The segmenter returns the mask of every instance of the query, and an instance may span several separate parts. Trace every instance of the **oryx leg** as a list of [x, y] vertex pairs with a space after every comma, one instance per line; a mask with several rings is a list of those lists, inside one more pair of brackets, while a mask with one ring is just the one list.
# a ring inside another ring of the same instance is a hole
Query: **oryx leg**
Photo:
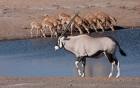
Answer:
[[79, 61], [75, 61], [75, 65], [78, 72], [78, 75], [81, 76], [82, 74], [80, 69], [78, 65], [80, 62]]
[[83, 72], [81, 76], [81, 77], [85, 77], [85, 68], [86, 62], [86, 58], [82, 58], [82, 66]]
[[120, 75], [120, 66], [119, 61], [113, 56], [114, 55], [106, 52], [104, 52], [105, 55], [108, 59], [111, 64], [112, 62], [112, 66], [111, 71], [109, 75], [109, 78], [112, 76], [114, 67], [114, 63], [117, 67], [117, 74], [116, 78], [118, 78]]
[[82, 75], [81, 71], [79, 67], [79, 63], [81, 62], [82, 58], [80, 57], [79, 56], [75, 62], [75, 65], [79, 76], [83, 76]]
[[113, 61], [107, 52], [104, 52], [104, 54], [112, 65], [110, 73], [108, 77], [110, 77], [108, 78], [112, 77], [114, 65], [114, 62]]
[[112, 64], [111, 71], [108, 77], [110, 78], [111, 76], [112, 78], [114, 66], [115, 62], [110, 63]]
[[116, 77], [117, 79], [120, 75], [120, 64], [118, 60], [116, 58], [115, 60], [115, 64], [117, 67], [117, 73]]

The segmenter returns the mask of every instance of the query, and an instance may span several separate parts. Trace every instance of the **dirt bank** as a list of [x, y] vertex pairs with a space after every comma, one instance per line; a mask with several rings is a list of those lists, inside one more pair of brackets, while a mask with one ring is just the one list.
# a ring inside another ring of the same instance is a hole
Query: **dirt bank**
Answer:
[[113, 78], [110, 79], [106, 78], [80, 78], [74, 77], [76, 78], [68, 77], [42, 77], [38, 78], [40, 77], [33, 78], [27, 77], [29, 78], [18, 78], [14, 77], [16, 78], [8, 77], [0, 77], [0, 88], [139, 88], [140, 86], [140, 78], [133, 77], [125, 78], [117, 78], [119, 79]]

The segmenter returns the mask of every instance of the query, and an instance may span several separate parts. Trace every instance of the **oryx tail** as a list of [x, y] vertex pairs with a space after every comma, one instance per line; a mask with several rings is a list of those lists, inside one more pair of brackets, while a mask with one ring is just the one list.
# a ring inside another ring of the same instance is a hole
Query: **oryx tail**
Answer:
[[119, 42], [114, 39], [115, 38], [109, 37], [110, 38], [115, 42], [119, 49], [120, 54], [124, 56], [126, 56], [126, 54], [122, 48], [121, 48], [119, 43], [117, 43]]

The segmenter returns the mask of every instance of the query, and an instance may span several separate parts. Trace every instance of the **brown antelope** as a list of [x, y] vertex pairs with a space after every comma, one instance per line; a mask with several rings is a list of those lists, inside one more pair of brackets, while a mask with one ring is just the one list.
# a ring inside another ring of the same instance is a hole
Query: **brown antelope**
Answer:
[[[76, 27], [80, 33], [81, 35], [83, 32], [80, 27], [81, 26], [83, 26], [85, 30], [89, 33], [89, 31], [85, 24], [84, 23], [83, 19], [79, 16], [78, 16], [74, 19], [74, 23], [73, 21], [70, 27], [71, 33], [72, 35], [73, 27]], [[60, 20], [61, 20], [61, 24], [63, 25], [63, 28], [65, 28], [65, 25], [69, 23], [72, 17], [72, 16], [69, 15], [65, 13], [61, 13], [58, 15]]]
[[43, 20], [42, 22], [43, 28], [48, 28], [49, 29], [51, 33], [51, 37], [54, 35], [57, 37], [58, 34], [57, 29], [61, 29], [61, 21], [58, 19], [52, 16], [46, 15]]
[[114, 17], [110, 16], [107, 14], [103, 12], [99, 11], [98, 11], [95, 13], [94, 14], [100, 21], [100, 22], [104, 28], [107, 27], [111, 28], [113, 32], [115, 29], [114, 28], [114, 24], [116, 24], [116, 19]]
[[59, 14], [58, 15], [58, 16], [61, 21], [61, 23], [64, 27], [66, 23], [67, 24], [70, 22], [71, 18], [71, 16], [65, 13], [61, 13]]
[[57, 36], [57, 32], [54, 26], [54, 24], [46, 20], [43, 20], [42, 23], [42, 28], [45, 29], [47, 28], [47, 30], [48, 28], [51, 33], [51, 37], [53, 37], [54, 34], [56, 38]]
[[103, 31], [103, 28], [99, 21], [99, 19], [93, 14], [89, 13], [84, 16], [85, 21], [90, 28], [95, 30], [95, 32], [99, 32], [97, 31], [98, 27], [102, 29]]
[[[74, 25], [79, 31], [81, 35], [83, 33], [80, 27], [81, 26], [88, 32], [86, 33], [90, 33], [89, 30], [85, 24], [84, 19], [78, 15], [75, 19], [73, 23], [71, 24]], [[72, 33], [72, 30], [71, 31]]]
[[43, 20], [46, 21], [44, 20], [51, 22], [54, 26], [55, 27], [58, 29], [62, 28], [61, 27], [61, 21], [57, 18], [52, 16], [46, 15], [45, 16]]
[[[60, 13], [59, 12], [58, 17], [61, 22], [62, 27], [65, 32], [66, 25], [68, 25], [71, 19], [71, 16], [65, 13]], [[70, 26], [70, 30], [69, 31], [73, 28], [71, 24]]]
[[36, 32], [36, 36], [40, 35], [39, 34], [39, 31], [42, 35], [40, 36], [43, 37], [41, 36], [46, 37], [45, 34], [44, 29], [43, 31], [41, 23], [34, 21], [30, 23], [31, 28], [30, 33], [32, 38], [33, 36], [33, 30], [37, 31]]

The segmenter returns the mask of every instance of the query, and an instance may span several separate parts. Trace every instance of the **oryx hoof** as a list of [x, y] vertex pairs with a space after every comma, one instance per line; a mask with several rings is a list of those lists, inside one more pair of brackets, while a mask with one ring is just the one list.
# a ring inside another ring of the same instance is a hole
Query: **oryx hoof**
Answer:
[[116, 78], [119, 78], [120, 74], [117, 74]]
[[85, 77], [85, 73], [84, 72], [81, 76], [81, 77]]

